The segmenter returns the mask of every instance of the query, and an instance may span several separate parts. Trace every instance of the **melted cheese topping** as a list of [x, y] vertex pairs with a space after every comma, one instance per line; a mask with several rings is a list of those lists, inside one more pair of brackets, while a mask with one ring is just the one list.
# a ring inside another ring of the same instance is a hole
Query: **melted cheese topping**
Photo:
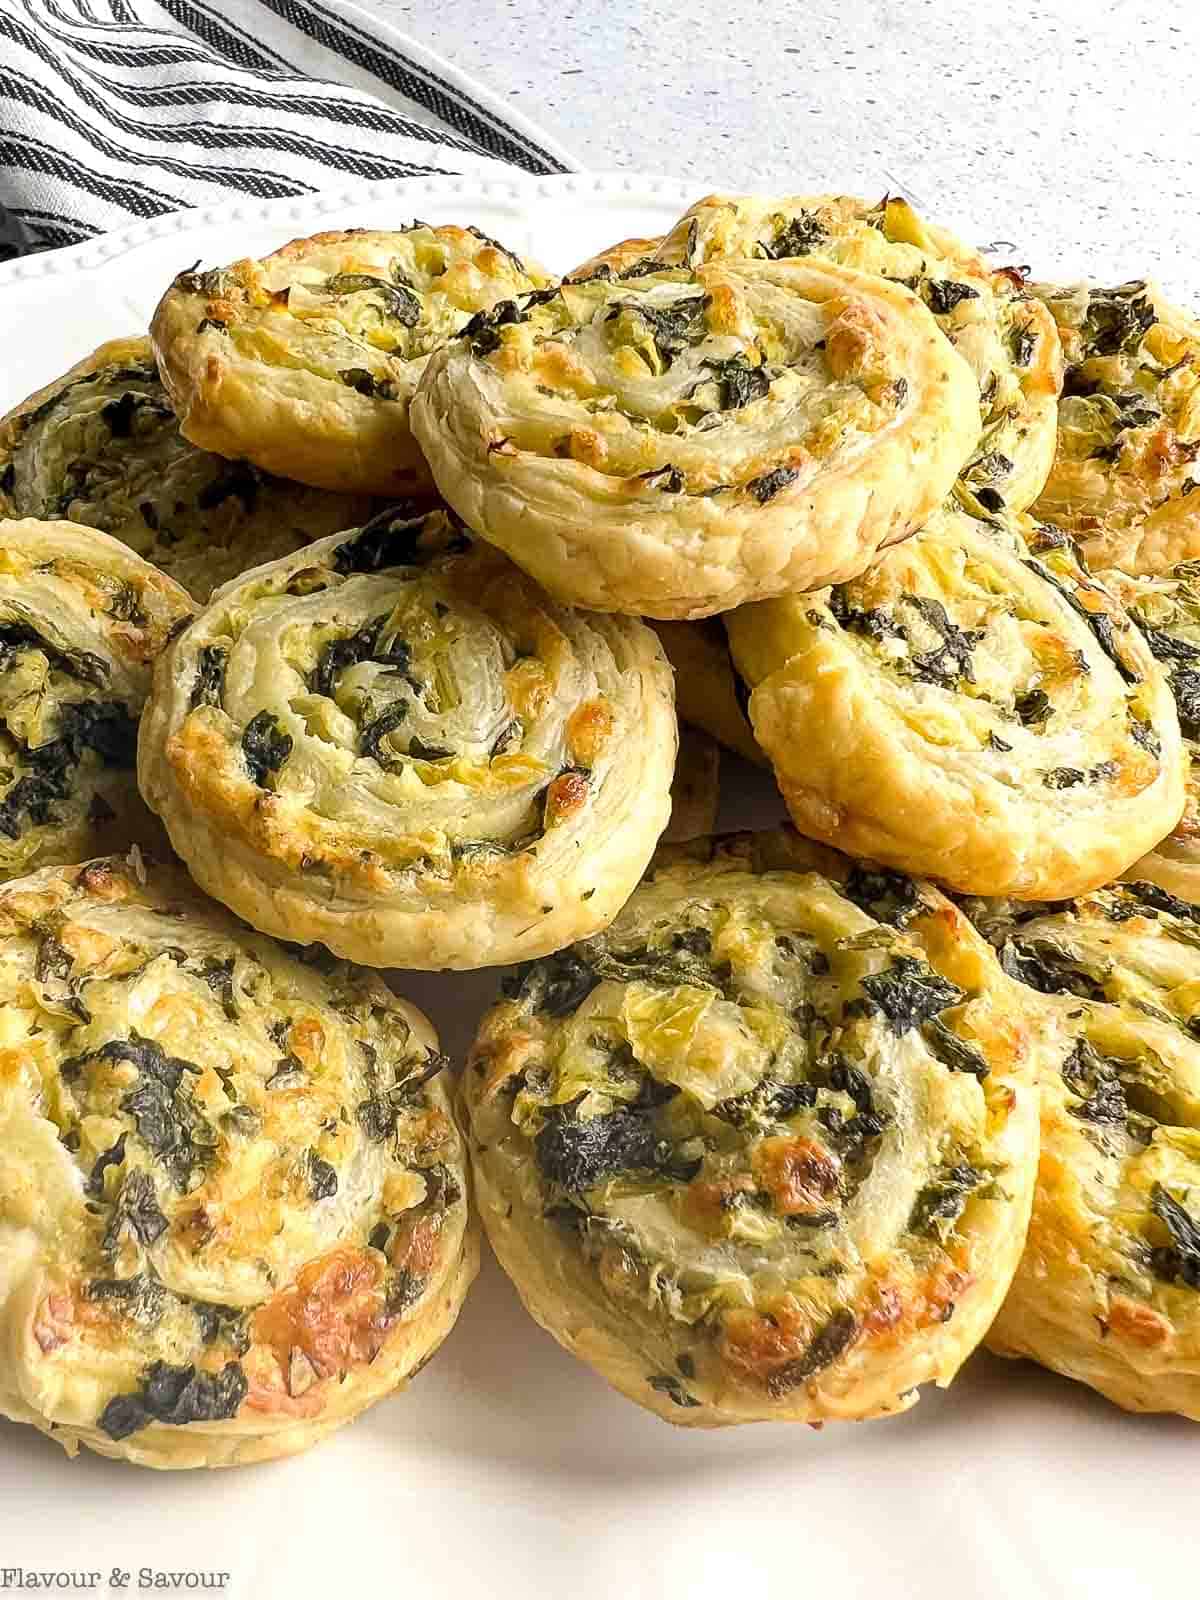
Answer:
[[1200, 1051], [1200, 909], [1146, 882], [1114, 887], [1050, 912], [1032, 913], [1003, 905], [971, 908], [1001, 950], [1002, 963], [1013, 976], [1036, 989], [1054, 1051], [1042, 1076], [1042, 1157], [1029, 1244], [1010, 1295], [988, 1341], [1003, 1353], [1026, 1355], [1095, 1387], [1120, 1404], [1136, 1410], [1175, 1410], [1200, 1420]]
[[947, 1382], [991, 1318], [1021, 1247], [1035, 1161], [1035, 1103], [1028, 1084], [1028, 1036], [1010, 1007], [1010, 988], [983, 942], [935, 890], [896, 875], [864, 869], [780, 831], [705, 842], [664, 853], [608, 932], [524, 969], [482, 1025], [463, 1080], [480, 1201], [493, 1245], [536, 1318], [634, 1399], [685, 1425], [777, 1418], [861, 1417], [905, 1408], [924, 1379]]
[[178, 586], [111, 539], [67, 523], [0, 520], [0, 882], [49, 863], [75, 861], [101, 851], [161, 837], [138, 795], [133, 777], [138, 723], [153, 663], [171, 628], [188, 617], [190, 600]]
[[1034, 900], [1080, 892], [1117, 876], [1170, 829], [1183, 807], [1185, 764], [1171, 690], [1149, 646], [1111, 595], [1085, 577], [1060, 536], [1027, 520], [984, 524], [956, 511], [942, 515], [850, 584], [745, 608], [726, 619], [736, 665], [752, 687], [749, 708], [757, 739], [771, 757], [797, 827], [811, 835], [904, 870], [929, 873], [963, 892], [1007, 893]]
[[352, 527], [369, 515], [371, 502], [364, 497], [326, 494], [269, 476], [244, 461], [230, 461], [197, 448], [184, 439], [157, 372], [149, 339], [113, 340], [0, 420], [0, 508], [22, 517], [63, 518], [110, 533], [204, 601], [219, 584], [263, 560], [274, 559], [338, 529]]
[[442, 492], [465, 518], [564, 598], [596, 608], [678, 617], [708, 614], [755, 594], [807, 586], [859, 570], [877, 547], [909, 533], [945, 494], [979, 430], [970, 370], [942, 338], [925, 308], [905, 289], [829, 263], [736, 261], [564, 285], [503, 307], [433, 358], [413, 408], [413, 424]]
[[181, 872], [106, 857], [85, 867], [43, 871], [0, 894], [0, 1217], [9, 1264], [0, 1305], [6, 1355], [0, 1367], [0, 1410], [90, 1444], [189, 1460], [195, 1442], [171, 1431], [191, 1424], [247, 1443], [304, 1420], [332, 1426], [399, 1382], [423, 1321], [441, 1325], [446, 1291], [464, 1272], [466, 1200], [461, 1146], [443, 1089], [430, 1079], [445, 1063], [426, 1019], [369, 974], [326, 960], [304, 961], [243, 928], [199, 896]]
[[408, 431], [408, 404], [428, 357], [476, 316], [546, 284], [547, 276], [475, 229], [415, 223], [405, 230], [329, 232], [297, 240], [261, 260], [244, 259], [224, 268], [180, 273], [159, 305], [151, 330], [163, 374], [186, 435], [195, 442], [322, 487], [393, 493], [412, 487], [426, 476]]
[[[920, 296], [949, 340], [970, 365], [978, 383], [983, 426], [977, 445], [962, 470], [960, 488], [965, 500], [976, 509], [996, 509], [999, 499], [1015, 511], [1026, 507], [1042, 489], [1053, 458], [1056, 401], [1062, 380], [1061, 352], [1053, 321], [1043, 304], [1029, 294], [1018, 268], [997, 269], [946, 231], [925, 223], [904, 199], [888, 196], [875, 207], [853, 197], [828, 195], [780, 197], [714, 195], [695, 204], [650, 252], [663, 263], [692, 265], [731, 258], [827, 260], [903, 283]], [[624, 248], [613, 266], [618, 275], [632, 265]]]
[[1179, 562], [1200, 558], [1200, 502], [1193, 499], [1200, 442], [1200, 323], [1162, 298], [1154, 285], [1138, 280], [1116, 287], [1035, 285], [1057, 322], [1067, 364], [1053, 470], [1034, 511], [1060, 525], [1077, 540], [1092, 566], [1113, 566], [1134, 574], [1161, 574]]
[[588, 618], [553, 605], [499, 553], [469, 540], [456, 520], [441, 510], [423, 518], [386, 515], [352, 535], [336, 536], [225, 588], [173, 646], [158, 678], [140, 757], [144, 789], [198, 881], [257, 926], [285, 937], [319, 939], [339, 953], [377, 965], [473, 967], [542, 952], [608, 921], [636, 881], [666, 821], [676, 738], [669, 670], [650, 631], [634, 621]]

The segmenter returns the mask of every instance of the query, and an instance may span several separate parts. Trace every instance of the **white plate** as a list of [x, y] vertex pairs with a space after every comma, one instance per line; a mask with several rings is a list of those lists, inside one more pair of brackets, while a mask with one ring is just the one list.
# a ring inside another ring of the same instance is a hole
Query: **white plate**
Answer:
[[[100, 1593], [114, 1574], [130, 1573], [127, 1592], [138, 1592], [140, 1570], [229, 1574], [221, 1592], [238, 1600], [462, 1597], [669, 1600], [721, 1594], [994, 1600], [1163, 1594], [1194, 1527], [1193, 1466], [1200, 1436], [1183, 1421], [1127, 1417], [1085, 1390], [1032, 1368], [977, 1355], [949, 1394], [928, 1393], [914, 1412], [893, 1420], [816, 1431], [774, 1424], [707, 1435], [674, 1430], [621, 1399], [528, 1320], [500, 1271], [489, 1260], [446, 1347], [406, 1395], [382, 1404], [303, 1458], [219, 1475], [145, 1473], [83, 1453], [73, 1464], [32, 1429], [0, 1424], [0, 1591], [17, 1585], [6, 1569], [98, 1572]], [[496, 181], [468, 177], [356, 186], [331, 195], [163, 217], [72, 249], [0, 266], [1, 410], [108, 338], [142, 329], [166, 280], [199, 257], [208, 265], [262, 251], [320, 227], [467, 220], [562, 271], [617, 237], [662, 231], [701, 190], [669, 179], [577, 176]], [[474, 1019], [496, 990], [495, 973], [403, 979], [400, 987], [430, 1010], [450, 1051], [462, 1053]], [[725, 799], [724, 825], [770, 821], [772, 803], [738, 763]]]

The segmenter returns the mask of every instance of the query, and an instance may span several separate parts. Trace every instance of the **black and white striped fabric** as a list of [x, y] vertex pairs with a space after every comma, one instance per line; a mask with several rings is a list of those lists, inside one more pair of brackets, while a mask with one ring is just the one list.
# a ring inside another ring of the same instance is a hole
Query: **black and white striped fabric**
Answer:
[[209, 205], [231, 194], [267, 199], [317, 191], [344, 177], [383, 178], [520, 168], [536, 174], [575, 170], [572, 157], [528, 120], [422, 46], [338, 0], [0, 0], [0, 257], [74, 243], [128, 222], [179, 208]]

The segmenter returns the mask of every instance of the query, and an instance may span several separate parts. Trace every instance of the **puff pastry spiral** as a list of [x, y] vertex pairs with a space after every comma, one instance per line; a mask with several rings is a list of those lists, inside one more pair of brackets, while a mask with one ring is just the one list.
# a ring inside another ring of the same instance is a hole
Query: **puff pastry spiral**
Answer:
[[412, 424], [443, 495], [464, 519], [565, 601], [600, 610], [676, 619], [710, 615], [746, 600], [852, 577], [883, 547], [912, 533], [946, 494], [979, 435], [979, 411], [974, 377], [920, 302], [904, 287], [826, 261], [722, 261], [617, 279], [607, 275], [524, 296], [480, 318], [431, 358], [412, 407]]
[[1026, 520], [984, 523], [956, 511], [938, 515], [918, 536], [886, 554], [857, 580], [816, 594], [791, 596], [742, 609], [726, 619], [735, 661], [752, 690], [748, 707], [757, 738], [772, 760], [792, 817], [802, 832], [906, 871], [928, 874], [963, 892], [1048, 900], [1089, 890], [1118, 875], [1179, 822], [1187, 768], [1171, 688], [1149, 645], [1114, 598], [1083, 574], [1064, 535]]
[[332, 231], [293, 241], [262, 260], [244, 259], [223, 268], [179, 273], [161, 301], [150, 327], [160, 368], [186, 438], [206, 449], [252, 461], [264, 469], [320, 488], [394, 496], [428, 486], [428, 472], [409, 426], [409, 402], [428, 357], [475, 316], [547, 283], [546, 275], [476, 229], [418, 223], [394, 231]]
[[321, 941], [338, 954], [376, 966], [479, 968], [546, 952], [606, 925], [635, 885], [667, 820], [676, 738], [670, 671], [651, 631], [634, 620], [588, 617], [553, 604], [497, 550], [471, 541], [455, 516], [388, 511], [359, 531], [334, 536], [226, 586], [168, 650], [159, 668], [140, 746], [139, 782], [197, 882], [256, 927], [286, 938]]
[[396, 1388], [434, 1351], [452, 1325], [478, 1261], [462, 1144], [438, 1070], [446, 1064], [427, 1020], [373, 975], [328, 960], [303, 960], [227, 917], [175, 869], [112, 857], [77, 867], [45, 869], [0, 892], [0, 1413], [43, 1429], [73, 1454], [79, 1445], [156, 1468], [241, 1464], [300, 1451]]
[[148, 338], [111, 340], [0, 420], [0, 511], [22, 517], [63, 518], [108, 532], [175, 579], [201, 602], [223, 581], [260, 562], [276, 558], [326, 534], [362, 523], [374, 507], [367, 497], [324, 493], [267, 475], [244, 460], [231, 461], [196, 448], [182, 436], [156, 368]]
[[1193, 498], [1200, 445], [1200, 323], [1169, 303], [1153, 284], [1138, 280], [1114, 287], [1033, 285], [1056, 319], [1068, 365], [1059, 409], [1057, 449], [1050, 477], [1033, 510], [1069, 531], [1093, 566], [1115, 566], [1133, 574], [1160, 574], [1180, 562], [1200, 558], [1200, 502]]
[[858, 1419], [907, 1409], [923, 1381], [949, 1382], [986, 1329], [1007, 1288], [1024, 1240], [1036, 1163], [1036, 1098], [1031, 1082], [1033, 1042], [1011, 1003], [1011, 988], [987, 945], [936, 890], [897, 875], [857, 866], [780, 829], [666, 849], [608, 932], [523, 969], [482, 1025], [462, 1082], [476, 1192], [490, 1240], [535, 1320], [633, 1400], [675, 1423], [700, 1427], [755, 1420]]

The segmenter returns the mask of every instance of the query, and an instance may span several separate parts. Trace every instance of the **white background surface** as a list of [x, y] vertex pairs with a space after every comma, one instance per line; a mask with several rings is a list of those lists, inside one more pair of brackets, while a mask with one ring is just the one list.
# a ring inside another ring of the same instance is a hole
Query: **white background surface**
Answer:
[[[1034, 1369], [976, 1356], [950, 1393], [927, 1395], [913, 1413], [886, 1422], [811, 1430], [774, 1424], [710, 1434], [676, 1431], [615, 1395], [531, 1324], [498, 1269], [488, 1263], [449, 1342], [407, 1394], [383, 1403], [306, 1457], [218, 1474], [153, 1474], [83, 1454], [73, 1463], [34, 1430], [0, 1423], [0, 1593], [4, 1568], [100, 1571], [100, 1593], [138, 1593], [138, 1569], [227, 1572], [233, 1600], [450, 1600], [479, 1595], [491, 1600], [691, 1600], [712, 1595], [938, 1600], [1140, 1600], [1194, 1589], [1195, 1470], [1200, 1434], [1178, 1419], [1127, 1418], [1087, 1391]], [[198, 256], [214, 264], [315, 228], [412, 216], [471, 221], [562, 269], [612, 237], [668, 224], [690, 188], [573, 179], [468, 191], [451, 183], [375, 191], [355, 204], [291, 205], [214, 221], [160, 222], [80, 250], [0, 268], [0, 408], [52, 376], [98, 340], [141, 326], [164, 281]], [[497, 979], [488, 973], [403, 979], [402, 990], [429, 1008], [449, 1049], [458, 1056]], [[724, 823], [767, 820], [735, 775]], [[112, 1571], [131, 1574], [127, 1588], [107, 1588]]]
[[899, 187], [935, 217], [970, 224], [973, 241], [1010, 240], [1040, 276], [1085, 273], [1114, 280], [1158, 276], [1172, 293], [1200, 302], [1200, 232], [1195, 174], [1200, 158], [1196, 65], [1200, 42], [1200, 5], [1191, 0], [690, 0], [388, 0], [359, 1], [448, 57], [559, 137], [587, 169], [652, 171], [754, 189], [874, 191]]

